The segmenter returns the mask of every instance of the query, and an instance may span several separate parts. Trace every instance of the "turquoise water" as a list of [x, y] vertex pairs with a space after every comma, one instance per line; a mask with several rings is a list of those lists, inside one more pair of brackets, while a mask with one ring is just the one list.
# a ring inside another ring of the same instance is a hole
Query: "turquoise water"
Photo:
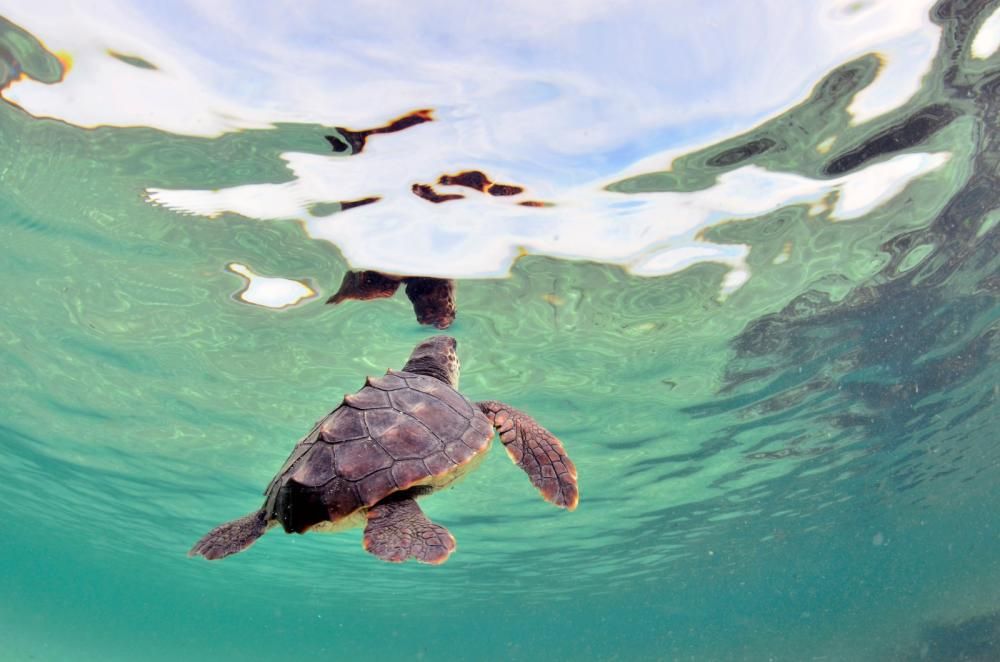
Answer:
[[[529, 412], [561, 438], [579, 470], [581, 505], [571, 514], [546, 505], [498, 447], [464, 483], [421, 501], [426, 514], [451, 530], [459, 546], [445, 565], [384, 564], [361, 550], [361, 530], [302, 537], [271, 532], [247, 552], [216, 563], [186, 558], [187, 549], [210, 527], [259, 507], [260, 494], [302, 433], [370, 375], [401, 367], [413, 346], [433, 331], [416, 323], [406, 298], [323, 305], [349, 267], [411, 268], [381, 219], [335, 203], [362, 196], [304, 201], [333, 225], [361, 227], [338, 246], [293, 213], [199, 212], [202, 197], [157, 197], [155, 191], [204, 191], [295, 182], [283, 153], [336, 160], [324, 138], [341, 123], [282, 122], [207, 136], [155, 126], [97, 126], [31, 109], [17, 86], [40, 85], [56, 96], [87, 60], [68, 61], [38, 27], [0, 24], [0, 74], [8, 84], [0, 110], [0, 261], [1, 500], [5, 522], [0, 548], [0, 660], [272, 660], [290, 656], [363, 659], [1000, 660], [1000, 449], [997, 445], [1000, 307], [1000, 52], [977, 55], [972, 45], [997, 3], [939, 3], [928, 11], [940, 37], [916, 92], [878, 117], [857, 122], [850, 104], [890, 66], [875, 53], [861, 53], [814, 77], [796, 101], [679, 151], [671, 167], [608, 168], [605, 188], [624, 204], [706, 205], [749, 171], [751, 199], [796, 178], [789, 194], [759, 213], [711, 211], [695, 239], [718, 253], [651, 274], [664, 240], [652, 240], [633, 262], [583, 252], [602, 219], [626, 235], [630, 216], [544, 216], [572, 208], [574, 184], [517, 180], [554, 205], [522, 218], [483, 212], [493, 227], [470, 227], [467, 247], [511, 240], [509, 276], [479, 277], [448, 262], [449, 244], [430, 244], [426, 274], [457, 277], [458, 319], [452, 327], [463, 366], [461, 388], [472, 400], [501, 399]], [[272, 305], [247, 302], [248, 282], [232, 265], [307, 286], [306, 298]], [[385, 245], [387, 263], [350, 262], [344, 257]], [[417, 128], [370, 139], [372, 152], [396, 139], [422, 140]], [[570, 234], [563, 252], [531, 237], [554, 229]], [[155, 76], [153, 57], [122, 65]], [[700, 130], [692, 124], [669, 139], [681, 144]], [[476, 164], [472, 146], [450, 172]], [[911, 169], [905, 178], [878, 165]]]

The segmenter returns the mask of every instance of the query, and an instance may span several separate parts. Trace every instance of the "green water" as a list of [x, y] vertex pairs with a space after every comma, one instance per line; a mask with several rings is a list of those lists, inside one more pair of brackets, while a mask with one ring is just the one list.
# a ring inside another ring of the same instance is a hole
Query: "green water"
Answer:
[[[426, 337], [404, 298], [326, 307], [320, 298], [280, 311], [246, 304], [236, 296], [245, 281], [224, 267], [234, 261], [333, 293], [348, 266], [333, 245], [309, 238], [298, 222], [185, 216], [147, 202], [146, 188], [211, 188], [289, 180], [280, 152], [326, 153], [321, 126], [285, 125], [210, 139], [183, 137], [147, 128], [83, 129], [0, 103], [0, 300], [0, 476], [0, 660], [543, 659], [789, 660], [996, 659], [1000, 656], [1000, 449], [997, 445], [1000, 263], [1000, 59], [969, 60], [972, 30], [995, 4], [942, 14], [942, 47], [917, 96], [870, 124], [849, 125], [849, 98], [877, 75], [877, 59], [864, 56], [825, 76], [807, 100], [748, 132], [682, 157], [669, 172], [632, 177], [610, 187], [623, 192], [702, 190], [739, 164], [816, 177], [909, 152], [949, 152], [951, 159], [863, 217], [843, 222], [801, 203], [755, 219], [719, 223], [705, 234], [711, 242], [749, 245], [750, 281], [727, 297], [719, 297], [727, 267], [706, 262], [666, 277], [638, 278], [614, 266], [530, 256], [518, 260], [509, 278], [458, 282], [459, 320], [447, 331], [459, 339], [463, 392], [474, 400], [501, 399], [529, 412], [559, 436], [579, 469], [581, 506], [569, 514], [544, 503], [498, 448], [465, 483], [421, 501], [425, 512], [453, 532], [459, 548], [442, 567], [384, 564], [361, 550], [359, 529], [333, 536], [269, 534], [245, 553], [214, 564], [185, 557], [192, 543], [213, 525], [258, 507], [261, 492], [298, 438], [367, 375], [402, 366], [414, 344]], [[9, 24], [0, 39], [9, 79], [21, 70], [38, 80], [59, 80], [43, 49]], [[951, 118], [911, 144], [875, 140], [936, 103]], [[740, 162], [741, 145], [772, 145]], [[816, 146], [835, 134], [829, 154]]]

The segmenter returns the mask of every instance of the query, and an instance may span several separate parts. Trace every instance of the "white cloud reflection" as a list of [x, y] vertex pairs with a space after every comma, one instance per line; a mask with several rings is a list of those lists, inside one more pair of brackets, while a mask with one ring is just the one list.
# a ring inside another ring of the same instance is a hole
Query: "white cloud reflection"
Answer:
[[976, 59], [985, 59], [990, 57], [995, 54], [1000, 47], [1000, 7], [998, 7], [982, 24], [971, 45], [971, 56]]
[[[370, 140], [362, 154], [347, 158], [284, 153], [296, 180], [286, 184], [251, 185], [216, 191], [171, 191], [150, 187], [152, 201], [197, 215], [233, 211], [256, 219], [301, 217], [310, 236], [335, 242], [354, 267], [424, 275], [495, 277], [506, 273], [518, 251], [620, 263], [643, 275], [668, 273], [703, 260], [722, 261], [744, 274], [744, 247], [711, 245], [695, 238], [705, 227], [726, 217], [748, 217], [843, 187], [841, 206], [858, 197], [864, 178], [877, 176], [875, 201], [941, 163], [939, 155], [905, 155], [837, 180], [823, 182], [746, 167], [728, 174], [704, 192], [624, 195], [602, 191], [603, 186], [643, 167], [662, 171], [681, 150], [741, 132], [797, 102], [832, 68], [866, 53], [879, 52], [886, 64], [874, 83], [856, 97], [850, 110], [860, 122], [899, 106], [916, 92], [936, 49], [941, 30], [927, 19], [932, 0], [693, 2], [682, 0], [603, 2], [517, 0], [491, 6], [435, 1], [419, 3], [341, 2], [149, 2], [106, 0], [96, 13], [93, 3], [35, 0], [29, 3], [0, 2], [0, 12], [41, 38], [50, 49], [70, 52], [75, 64], [62, 84], [16, 83], [4, 95], [35, 115], [57, 117], [77, 125], [147, 125], [182, 134], [206, 135], [281, 122], [309, 122], [365, 129], [417, 108], [434, 108], [437, 121]], [[463, 169], [482, 169], [495, 180], [526, 186], [526, 198], [556, 203], [550, 208], [527, 208], [472, 192], [457, 203], [433, 205], [410, 194], [409, 185]], [[381, 195], [381, 202], [321, 219], [307, 214], [311, 203], [357, 199]], [[159, 68], [153, 71], [133, 67], [108, 55], [108, 49], [144, 58]]]
[[248, 266], [238, 263], [231, 263], [225, 266], [230, 271], [244, 278], [246, 282], [244, 288], [237, 293], [237, 297], [245, 302], [265, 307], [279, 309], [293, 305], [316, 294], [310, 287], [298, 281], [287, 279], [261, 276], [252, 271]]
[[[605, 182], [596, 182], [543, 196], [555, 205], [547, 208], [524, 208], [504, 199], [472, 193], [465, 199], [435, 206], [411, 194], [406, 186], [398, 192], [373, 190], [359, 163], [364, 162], [375, 173], [392, 172], [396, 150], [406, 148], [395, 141], [382, 154], [366, 152], [346, 160], [291, 153], [284, 155], [297, 178], [291, 183], [254, 185], [212, 191], [151, 189], [150, 198], [159, 204], [186, 213], [212, 216], [227, 211], [264, 219], [303, 218], [308, 235], [337, 244], [353, 267], [426, 275], [474, 277], [504, 276], [520, 249], [532, 253], [621, 264], [640, 276], [673, 273], [697, 262], [711, 260], [744, 270], [745, 246], [707, 244], [697, 239], [699, 232], [724, 219], [751, 218], [795, 203], [816, 203], [834, 190], [840, 193], [831, 215], [834, 220], [855, 219], [896, 195], [910, 181], [946, 163], [948, 154], [905, 154], [833, 180], [820, 180], [748, 166], [720, 176], [716, 185], [701, 191], [625, 195], [601, 190]], [[380, 202], [319, 219], [308, 214], [307, 206], [341, 192], [344, 200], [373, 194], [385, 196]]]

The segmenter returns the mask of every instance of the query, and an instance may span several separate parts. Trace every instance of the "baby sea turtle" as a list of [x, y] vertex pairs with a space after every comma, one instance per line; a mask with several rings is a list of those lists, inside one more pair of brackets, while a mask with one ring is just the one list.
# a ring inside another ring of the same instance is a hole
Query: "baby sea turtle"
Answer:
[[572, 511], [578, 503], [577, 473], [559, 440], [525, 413], [498, 401], [472, 402], [456, 390], [460, 371], [454, 338], [437, 335], [417, 345], [401, 372], [390, 370], [381, 378], [368, 378], [362, 390], [345, 397], [341, 405], [320, 421], [296, 446], [265, 492], [265, 501], [261, 509], [211, 530], [188, 553], [215, 560], [245, 550], [271, 527], [279, 523], [287, 533], [320, 530], [332, 531], [364, 524], [363, 548], [383, 560], [400, 563], [411, 557], [423, 563], [443, 564], [455, 547], [454, 539], [445, 528], [430, 521], [416, 504], [416, 498], [451, 485], [482, 460], [496, 430], [512, 461], [523, 469], [547, 501]]

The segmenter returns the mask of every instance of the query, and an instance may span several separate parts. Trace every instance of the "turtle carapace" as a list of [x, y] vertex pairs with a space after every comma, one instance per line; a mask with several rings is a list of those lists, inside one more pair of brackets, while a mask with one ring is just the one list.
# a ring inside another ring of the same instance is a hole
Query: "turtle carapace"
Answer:
[[271, 527], [280, 525], [288, 534], [364, 525], [363, 548], [381, 559], [399, 563], [411, 557], [422, 563], [444, 563], [455, 547], [454, 537], [442, 526], [428, 520], [415, 499], [449, 486], [480, 463], [496, 431], [511, 459], [526, 472], [545, 500], [572, 511], [578, 503], [577, 472], [559, 440], [525, 413], [498, 401], [473, 402], [457, 391], [459, 370], [455, 339], [437, 335], [417, 345], [401, 372], [391, 370], [381, 377], [367, 379], [364, 388], [344, 398], [343, 402], [322, 420], [298, 443], [265, 492], [265, 501], [259, 510], [213, 529], [194, 545], [189, 555], [217, 559], [245, 550]]

